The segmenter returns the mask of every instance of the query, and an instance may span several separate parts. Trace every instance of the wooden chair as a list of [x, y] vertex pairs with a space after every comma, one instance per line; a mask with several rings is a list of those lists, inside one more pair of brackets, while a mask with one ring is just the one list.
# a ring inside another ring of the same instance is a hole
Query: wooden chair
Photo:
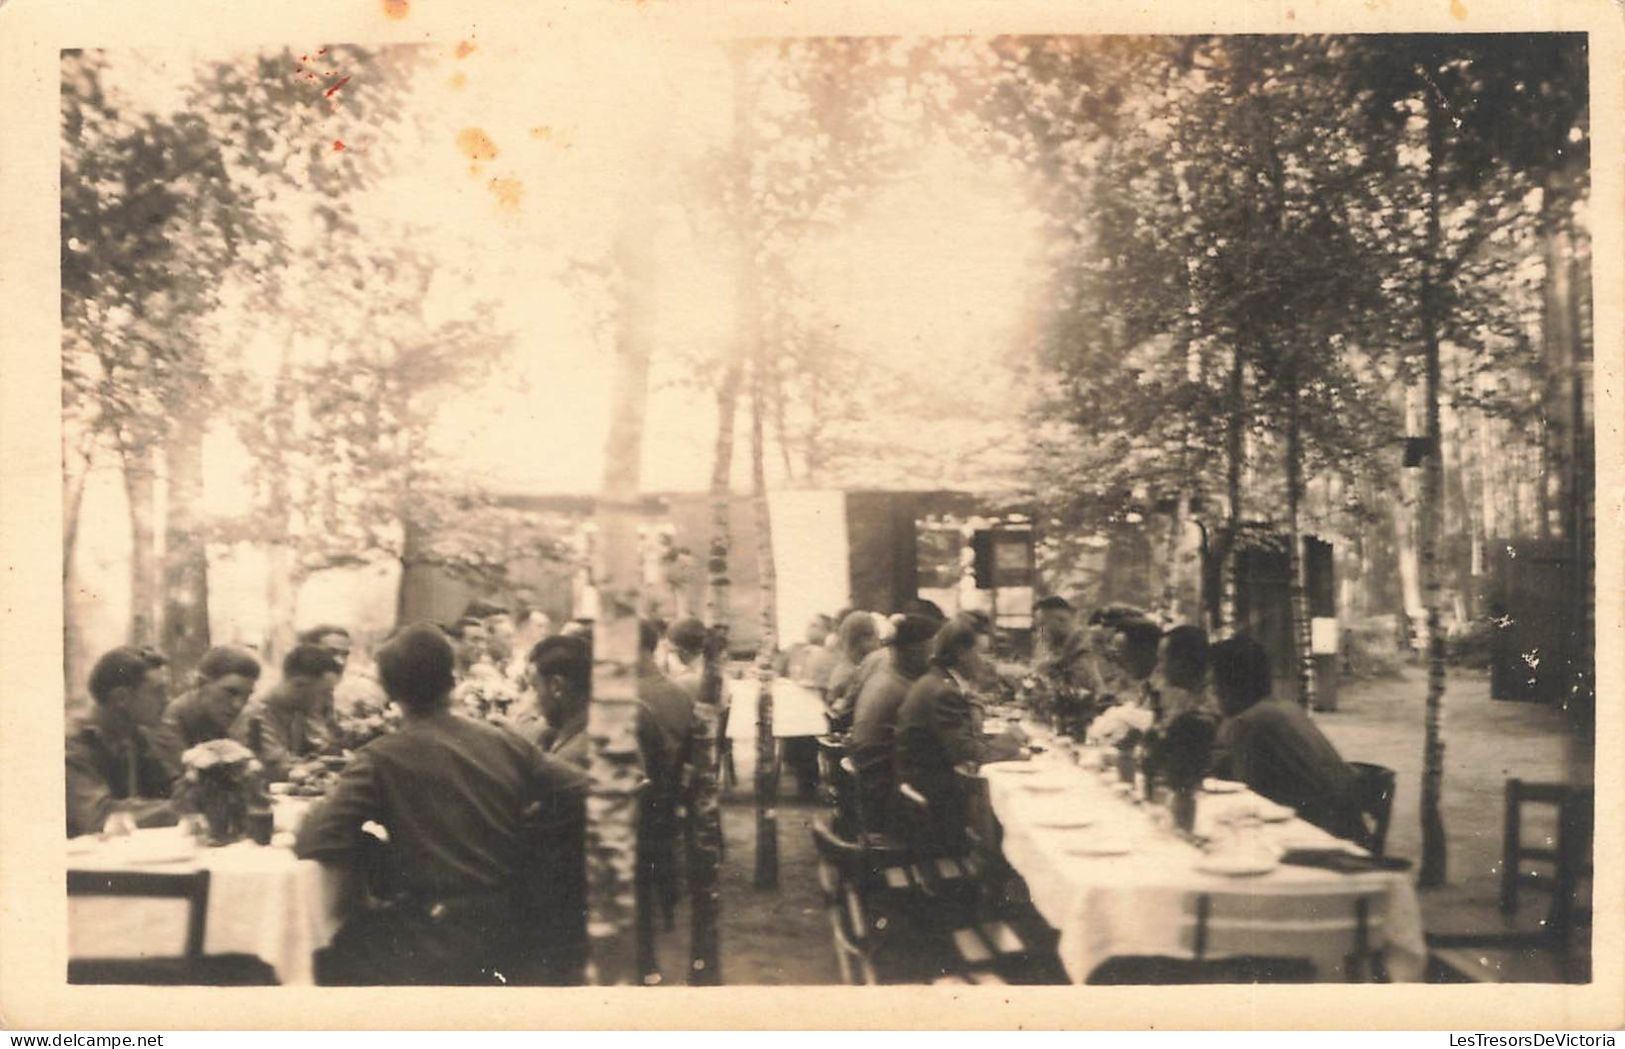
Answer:
[[[907, 782], [899, 787], [899, 798], [908, 835], [911, 876], [921, 888], [923, 899], [918, 907], [925, 923], [932, 925], [953, 945], [955, 972], [967, 981], [1024, 984], [1065, 982], [1066, 976], [1054, 952], [1057, 937], [1025, 900], [1024, 891], [1014, 900], [1004, 891], [999, 869], [977, 852], [971, 827], [951, 837], [940, 833], [946, 814], [933, 811], [929, 799]], [[975, 812], [977, 794], [975, 784], [963, 812]], [[985, 781], [979, 796], [985, 802]]]
[[843, 839], [823, 820], [816, 820], [810, 828], [819, 857], [819, 882], [831, 923], [832, 939], [843, 981], [850, 984], [917, 983], [941, 976], [950, 969], [941, 939], [915, 921], [914, 887], [903, 867], [889, 862], [858, 842]]
[[1382, 951], [1385, 942], [1385, 889], [1349, 890], [1345, 892], [1287, 897], [1261, 897], [1248, 892], [1198, 893], [1187, 897], [1182, 945], [1190, 957], [1124, 957], [1110, 960], [1088, 976], [1089, 984], [1310, 983], [1327, 975], [1316, 965], [1334, 958], [1346, 982], [1388, 982]]
[[257, 957], [245, 954], [207, 955], [204, 948], [210, 877], [208, 870], [182, 874], [120, 871], [98, 872], [69, 870], [67, 877], [69, 897], [103, 896], [184, 900], [187, 906], [185, 937], [180, 957], [88, 959], [69, 959], [68, 982], [74, 984], [257, 986], [275, 985], [279, 982], [272, 967]]
[[1393, 769], [1378, 765], [1360, 762], [1349, 762], [1350, 767], [1356, 772], [1356, 792], [1365, 833], [1361, 844], [1375, 856], [1384, 855], [1396, 785], [1396, 775]]
[[838, 806], [840, 801], [840, 787], [839, 778], [842, 773], [839, 765], [846, 755], [845, 742], [842, 737], [834, 735], [824, 735], [816, 738], [820, 801], [827, 805]]
[[[1503, 914], [1512, 915], [1519, 910], [1519, 889], [1530, 886], [1553, 894], [1545, 931], [1560, 945], [1566, 947], [1578, 921], [1588, 917], [1577, 910], [1577, 900], [1581, 880], [1592, 876], [1591, 848], [1594, 825], [1594, 789], [1546, 783], [1528, 783], [1515, 777], [1507, 781], [1500, 905]], [[1557, 833], [1551, 846], [1526, 845], [1522, 839], [1523, 806], [1527, 804], [1553, 805], [1557, 811]], [[1525, 862], [1551, 863], [1553, 872], [1547, 877], [1524, 869]]]

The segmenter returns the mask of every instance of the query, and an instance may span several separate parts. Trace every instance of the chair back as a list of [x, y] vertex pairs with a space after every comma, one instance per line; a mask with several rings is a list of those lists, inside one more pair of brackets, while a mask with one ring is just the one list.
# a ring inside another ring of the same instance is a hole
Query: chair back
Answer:
[[97, 871], [69, 870], [67, 874], [68, 897], [86, 897], [103, 896], [185, 900], [187, 907], [187, 918], [183, 954], [186, 961], [194, 963], [202, 959], [211, 876], [207, 870], [185, 873], [165, 873], [142, 871]]
[[1347, 888], [1319, 893], [1283, 896], [1237, 891], [1196, 893], [1185, 900], [1185, 936], [1182, 944], [1197, 962], [1242, 958], [1306, 959], [1312, 962], [1321, 980], [1338, 970], [1350, 981], [1382, 976], [1378, 960], [1386, 941], [1386, 888]]
[[845, 742], [841, 736], [831, 734], [815, 738], [819, 779], [823, 800], [830, 805], [838, 801], [835, 793], [840, 763], [846, 756]]
[[1350, 762], [1350, 766], [1356, 773], [1356, 794], [1365, 838], [1360, 843], [1374, 855], [1384, 855], [1396, 786], [1395, 770], [1379, 765], [1361, 762]]

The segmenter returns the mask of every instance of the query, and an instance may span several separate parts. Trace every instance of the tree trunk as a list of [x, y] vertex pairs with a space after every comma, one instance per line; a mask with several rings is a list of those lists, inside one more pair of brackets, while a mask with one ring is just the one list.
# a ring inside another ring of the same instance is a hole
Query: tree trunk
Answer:
[[763, 353], [759, 347], [754, 356], [751, 409], [752, 500], [757, 543], [758, 572], [761, 596], [761, 633], [756, 662], [758, 686], [757, 713], [757, 750], [755, 778], [757, 846], [754, 884], [759, 890], [778, 887], [777, 796], [779, 773], [776, 742], [773, 733], [773, 664], [777, 650], [776, 579], [765, 476], [763, 422], [763, 378], [760, 373]]
[[[296, 538], [293, 534], [291, 482], [287, 467], [278, 456], [263, 464], [269, 486], [268, 505], [276, 510], [280, 518], [280, 526], [267, 554], [266, 588], [268, 620], [262, 655], [268, 665], [275, 666], [294, 644], [298, 598], [303, 579], [303, 571]], [[275, 448], [294, 448], [293, 424], [294, 404], [297, 393], [288, 371], [292, 338], [291, 334], [284, 345], [273, 392], [273, 404], [266, 424], [276, 435]]]
[[1311, 648], [1311, 628], [1308, 612], [1300, 512], [1303, 495], [1300, 398], [1295, 368], [1288, 373], [1286, 442], [1285, 457], [1289, 545], [1288, 560], [1291, 631], [1299, 704], [1307, 708], [1315, 705], [1314, 666]]
[[204, 495], [203, 462], [203, 420], [193, 406], [188, 405], [178, 414], [171, 429], [166, 454], [168, 465], [165, 534], [163, 649], [170, 660], [172, 673], [177, 683], [186, 682], [209, 645], [208, 571], [206, 543], [202, 534], [200, 512]]
[[717, 425], [710, 490], [712, 523], [707, 563], [707, 607], [708, 635], [700, 701], [696, 705], [692, 740], [693, 766], [690, 811], [693, 830], [689, 869], [691, 916], [689, 985], [714, 986], [722, 984], [719, 936], [720, 904], [719, 871], [722, 855], [722, 837], [718, 757], [723, 742], [717, 738], [723, 705], [731, 612], [729, 568], [731, 553], [731, 486], [736, 410], [741, 379], [743, 340], [735, 340], [717, 395]]
[[1246, 422], [1244, 413], [1245, 373], [1244, 359], [1238, 345], [1233, 351], [1229, 378], [1226, 441], [1226, 483], [1227, 525], [1216, 555], [1219, 559], [1221, 595], [1214, 633], [1226, 637], [1235, 631], [1238, 565], [1235, 553], [1241, 519], [1242, 475], [1245, 454], [1244, 437]]
[[1445, 653], [1440, 611], [1440, 570], [1438, 554], [1442, 476], [1440, 397], [1440, 323], [1437, 285], [1442, 248], [1441, 221], [1442, 202], [1441, 153], [1444, 147], [1444, 118], [1438, 93], [1424, 85], [1428, 137], [1426, 240], [1419, 298], [1424, 353], [1426, 429], [1428, 447], [1423, 467], [1420, 514], [1421, 548], [1420, 564], [1426, 616], [1428, 661], [1423, 768], [1420, 797], [1422, 848], [1417, 884], [1426, 887], [1442, 885], [1447, 877], [1447, 844], [1441, 809], [1443, 767], [1445, 746], [1442, 734], [1442, 711], [1445, 688]]
[[85, 680], [89, 669], [86, 654], [82, 652], [83, 634], [77, 608], [78, 576], [76, 557], [76, 544], [84, 494], [92, 464], [93, 445], [87, 439], [75, 454], [65, 452], [63, 466], [63, 667], [67, 701], [71, 704]]
[[158, 614], [159, 586], [156, 541], [156, 483], [153, 454], [149, 446], [124, 449], [123, 456], [124, 478], [129, 507], [132, 548], [130, 565], [131, 581], [129, 639], [131, 644], [153, 646], [158, 645]]
[[652, 270], [644, 251], [649, 230], [644, 223], [628, 222], [616, 245], [623, 289], [615, 357], [610, 426], [606, 444], [603, 491], [596, 514], [601, 540], [596, 578], [600, 595], [588, 731], [592, 743], [591, 782], [588, 806], [589, 982], [601, 985], [623, 985], [638, 979], [636, 924], [637, 791], [644, 774], [637, 740], [636, 668], [639, 656], [638, 594], [641, 577], [638, 537], [640, 467], [651, 341]]

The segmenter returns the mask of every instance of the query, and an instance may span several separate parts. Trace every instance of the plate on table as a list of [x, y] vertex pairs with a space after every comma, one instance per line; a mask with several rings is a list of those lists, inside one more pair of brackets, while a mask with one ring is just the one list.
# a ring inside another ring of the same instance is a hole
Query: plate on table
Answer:
[[1261, 800], [1253, 809], [1253, 814], [1262, 821], [1275, 823], [1291, 821], [1298, 814], [1294, 808], [1265, 800]]
[[1202, 788], [1206, 793], [1215, 794], [1228, 794], [1244, 792], [1247, 788], [1243, 782], [1213, 778], [1208, 778], [1203, 781]]
[[1084, 816], [1053, 816], [1038, 819], [1033, 822], [1033, 826], [1043, 829], [1052, 830], [1075, 830], [1087, 828], [1093, 825], [1094, 819]]
[[987, 763], [982, 766], [985, 772], [992, 772], [1002, 775], [1028, 775], [1040, 772], [1039, 768], [1027, 762], [1016, 760], [993, 762]]
[[101, 843], [97, 836], [90, 834], [75, 837], [68, 840], [66, 850], [68, 857], [81, 857], [93, 854], [97, 851]]
[[1087, 857], [1105, 857], [1125, 855], [1132, 851], [1131, 843], [1121, 838], [1107, 837], [1082, 838], [1067, 845], [1066, 852], [1071, 855]]
[[137, 832], [124, 841], [119, 857], [127, 862], [137, 864], [155, 864], [186, 861], [195, 858], [197, 851], [197, 842], [189, 836], [175, 831], [151, 833]]
[[1025, 784], [1018, 789], [1022, 792], [1029, 794], [1055, 794], [1063, 791], [1067, 788], [1062, 784], [1050, 783], [1032, 783]]
[[1196, 864], [1196, 869], [1204, 873], [1230, 877], [1253, 876], [1270, 873], [1279, 867], [1279, 859], [1271, 853], [1250, 852], [1223, 852], [1204, 855]]

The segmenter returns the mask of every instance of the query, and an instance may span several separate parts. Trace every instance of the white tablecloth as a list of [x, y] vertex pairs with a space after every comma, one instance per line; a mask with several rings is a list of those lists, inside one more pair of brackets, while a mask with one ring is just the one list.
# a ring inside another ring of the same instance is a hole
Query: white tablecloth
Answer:
[[[773, 736], [778, 739], [825, 735], [828, 731], [828, 722], [824, 715], [825, 705], [817, 691], [786, 678], [775, 678], [772, 685], [774, 699]], [[759, 683], [752, 675], [741, 679], [730, 679], [727, 684], [731, 707], [726, 737], [733, 740], [756, 739], [756, 718]]]
[[[337, 886], [315, 861], [299, 861], [289, 849], [245, 841], [217, 848], [199, 847], [191, 858], [144, 862], [184, 848], [184, 835], [177, 828], [139, 831], [130, 838], [102, 842], [78, 838], [68, 846], [68, 870], [136, 870], [155, 873], [185, 873], [206, 869], [211, 873], [204, 942], [205, 954], [248, 953], [272, 965], [283, 984], [312, 984], [312, 953], [329, 942], [338, 926], [332, 898]], [[69, 956], [91, 958], [180, 956], [187, 926], [185, 901], [120, 897], [76, 897], [68, 900]]]
[[[1355, 874], [1284, 864], [1265, 874], [1233, 876], [1199, 872], [1204, 854], [1194, 845], [1153, 823], [1149, 806], [1137, 807], [1115, 791], [1108, 778], [1048, 753], [1019, 773], [1017, 763], [984, 765], [993, 812], [1002, 827], [1004, 856], [1026, 882], [1035, 907], [1060, 934], [1059, 953], [1068, 972], [1078, 983], [1109, 958], [1133, 956], [1192, 957], [1196, 898], [1207, 893], [1213, 906], [1205, 957], [1241, 954], [1310, 957], [1321, 979], [1340, 980], [1356, 895], [1371, 896], [1370, 946], [1383, 948], [1391, 980], [1421, 980], [1426, 957], [1419, 903], [1406, 873], [1379, 871]], [[1265, 846], [1311, 848], [1348, 846], [1315, 827], [1297, 820], [1263, 825], [1251, 833]], [[1222, 810], [1268, 803], [1249, 793], [1198, 796], [1197, 832], [1207, 833]], [[1107, 841], [1129, 846], [1126, 855], [1082, 856], [1079, 851]], [[1088, 827], [1058, 827], [1053, 824], [1087, 821]]]

